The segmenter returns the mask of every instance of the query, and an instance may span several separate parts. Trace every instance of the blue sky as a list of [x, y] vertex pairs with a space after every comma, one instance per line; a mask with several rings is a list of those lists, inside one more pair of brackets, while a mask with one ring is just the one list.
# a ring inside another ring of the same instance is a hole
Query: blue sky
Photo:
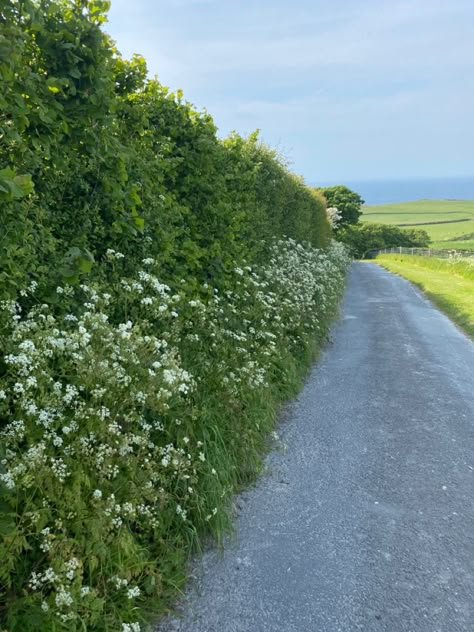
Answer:
[[291, 164], [292, 169], [314, 184], [371, 179], [468, 175], [474, 173], [474, 0], [292, 0], [113, 0], [107, 29], [126, 58], [137, 52], [145, 56], [151, 76], [156, 74], [161, 82], [174, 90], [181, 88], [188, 100], [211, 113], [223, 137], [232, 129], [246, 135], [259, 127], [262, 140], [279, 149]]

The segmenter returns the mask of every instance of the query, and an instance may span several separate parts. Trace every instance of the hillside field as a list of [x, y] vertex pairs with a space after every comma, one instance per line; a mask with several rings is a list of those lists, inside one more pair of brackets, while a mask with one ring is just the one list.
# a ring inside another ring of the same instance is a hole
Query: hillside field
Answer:
[[430, 236], [434, 247], [454, 249], [474, 249], [474, 200], [419, 200], [411, 202], [364, 206], [361, 221], [400, 225], [407, 225], [425, 230]]

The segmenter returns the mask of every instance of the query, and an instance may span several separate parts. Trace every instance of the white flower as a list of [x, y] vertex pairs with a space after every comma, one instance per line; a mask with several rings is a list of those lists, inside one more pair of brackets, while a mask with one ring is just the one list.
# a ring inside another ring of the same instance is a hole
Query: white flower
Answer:
[[122, 632], [140, 632], [140, 625], [137, 621], [133, 623], [123, 623], [122, 626]]
[[117, 590], [128, 585], [128, 580], [124, 578], [123, 579], [117, 576], [113, 576], [110, 580], [113, 584], [114, 583]]
[[8, 473], [0, 474], [0, 481], [2, 481], [8, 489], [14, 489], [15, 487], [15, 481], [11, 473], [7, 472]]
[[186, 520], [187, 514], [186, 510], [183, 509], [179, 503], [176, 508], [176, 513], [181, 516], [182, 520]]
[[73, 598], [71, 594], [63, 589], [60, 589], [55, 598], [55, 602], [58, 607], [65, 606], [67, 607], [72, 605], [73, 601]]
[[108, 249], [106, 252], [106, 256], [110, 259], [112, 260], [117, 259], [115, 260], [122, 259], [123, 259], [125, 255], [112, 249]]
[[93, 493], [93, 498], [97, 499], [101, 499], [102, 497], [102, 491], [98, 489], [96, 489]]
[[127, 591], [127, 595], [128, 599], [131, 599], [136, 598], [140, 596], [141, 592], [139, 587], [135, 586], [136, 587], [130, 588]]

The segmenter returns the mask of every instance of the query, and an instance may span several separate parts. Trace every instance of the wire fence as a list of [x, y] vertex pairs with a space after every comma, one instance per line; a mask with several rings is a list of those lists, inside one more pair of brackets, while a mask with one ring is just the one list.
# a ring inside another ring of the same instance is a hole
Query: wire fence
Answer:
[[396, 247], [391, 248], [370, 250], [365, 253], [365, 258], [376, 258], [377, 255], [382, 254], [399, 254], [423, 256], [448, 259], [453, 258], [461, 258], [474, 257], [474, 250], [439, 249], [429, 248], [418, 248]]

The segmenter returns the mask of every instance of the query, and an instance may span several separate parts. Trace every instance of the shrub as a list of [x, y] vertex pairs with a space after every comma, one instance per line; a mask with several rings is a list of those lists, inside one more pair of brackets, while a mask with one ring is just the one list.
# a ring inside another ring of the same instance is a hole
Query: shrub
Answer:
[[[115, 285], [56, 288], [64, 304], [82, 305], [71, 313], [40, 303], [25, 314], [15, 301], [3, 301], [5, 353], [2, 362], [0, 413], [4, 420], [1, 435], [0, 503], [3, 511], [1, 526], [1, 622], [11, 630], [116, 630], [142, 621], [151, 603], [156, 610], [183, 578], [183, 560], [204, 529], [220, 530], [226, 521], [225, 512], [230, 493], [255, 475], [277, 403], [298, 385], [298, 377], [311, 358], [315, 343], [323, 339], [342, 289], [347, 261], [343, 247], [336, 243], [326, 253], [287, 239], [272, 246], [267, 264], [234, 268], [231, 289], [222, 294], [215, 288], [206, 286], [206, 299], [191, 296], [179, 286], [170, 289], [156, 275], [157, 263], [149, 257], [133, 278], [123, 278]], [[118, 275], [123, 259], [118, 252], [108, 251], [109, 265]], [[114, 324], [115, 303], [124, 305], [125, 321]], [[27, 291], [34, 295], [34, 283]]]
[[407, 229], [389, 225], [364, 222], [364, 223], [354, 226], [347, 226], [338, 232], [337, 239], [349, 246], [353, 255], [358, 258], [363, 258], [368, 251], [372, 250], [388, 248], [400, 246], [405, 247], [424, 247], [428, 245], [430, 241], [428, 234], [424, 230], [418, 229]]
[[329, 207], [338, 209], [339, 217], [337, 228], [338, 230], [343, 227], [349, 225], [357, 224], [362, 213], [361, 208], [364, 202], [361, 196], [344, 185], [333, 186], [317, 189], [325, 198]]
[[323, 197], [290, 172], [276, 152], [259, 142], [257, 135], [218, 139], [213, 119], [148, 77], [142, 57], [124, 60], [101, 27], [109, 3], [104, 0], [5, 0], [0, 7], [0, 135], [0, 191], [2, 232], [0, 242], [0, 624], [12, 630], [138, 630], [152, 610], [159, 610], [184, 579], [184, 561], [203, 533], [222, 533], [230, 494], [257, 474], [261, 456], [279, 402], [294, 392], [305, 369], [324, 337], [342, 290], [347, 259], [343, 246], [332, 242]]
[[255, 133], [246, 140], [235, 135], [221, 142], [210, 114], [198, 112], [178, 94], [171, 93], [155, 80], [147, 80], [145, 60], [138, 56], [129, 61], [122, 59], [108, 36], [101, 29], [109, 2], [94, 0], [5, 1], [0, 10], [0, 76], [2, 83], [0, 130], [3, 140], [0, 150], [0, 196], [4, 197], [0, 241], [0, 297], [13, 299], [32, 280], [39, 282], [38, 295], [49, 300], [58, 284], [88, 275], [97, 280], [103, 277], [100, 262], [109, 247], [124, 253], [130, 273], [144, 256], [159, 257], [162, 278], [172, 282], [183, 277], [196, 286], [207, 281], [220, 286], [235, 263], [258, 255], [263, 239], [287, 237], [307, 240], [319, 248], [328, 245], [331, 231], [324, 214], [324, 202], [288, 171], [275, 152], [260, 144]]

